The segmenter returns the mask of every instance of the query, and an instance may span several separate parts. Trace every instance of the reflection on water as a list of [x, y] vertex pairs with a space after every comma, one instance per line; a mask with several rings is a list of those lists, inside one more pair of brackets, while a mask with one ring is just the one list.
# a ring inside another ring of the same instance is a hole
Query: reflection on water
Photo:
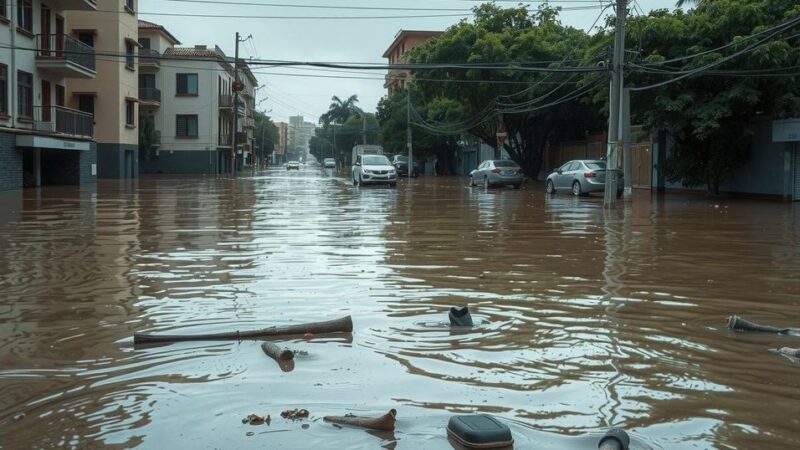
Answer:
[[[596, 448], [597, 437], [610, 425], [632, 429], [636, 448], [791, 448], [800, 445], [797, 364], [766, 351], [770, 347], [800, 345], [794, 337], [733, 335], [725, 331], [724, 317], [732, 312], [767, 323], [798, 326], [799, 267], [797, 211], [792, 205], [696, 198], [652, 198], [640, 192], [629, 207], [605, 212], [601, 197], [546, 196], [535, 183], [522, 190], [468, 188], [462, 180], [443, 177], [402, 180], [397, 189], [357, 188], [330, 173], [309, 169], [293, 172], [277, 169], [241, 179], [155, 178], [126, 182], [101, 182], [97, 188], [52, 188], [0, 194], [0, 447], [303, 448], [451, 448], [443, 429], [451, 413], [494, 413], [511, 427], [519, 448]], [[352, 314], [356, 328], [351, 338], [288, 339], [280, 344], [302, 352], [289, 371], [263, 355], [259, 342], [193, 342], [133, 348], [133, 331], [226, 331], [327, 319]], [[378, 415], [393, 407], [398, 409], [398, 429], [391, 435], [329, 426], [320, 417], [330, 414]], [[479, 327], [454, 332], [445, 326], [449, 306], [469, 304]], [[308, 408], [313, 416], [306, 423], [275, 419], [282, 409]], [[271, 426], [243, 426], [240, 419], [252, 413], [273, 415]]]

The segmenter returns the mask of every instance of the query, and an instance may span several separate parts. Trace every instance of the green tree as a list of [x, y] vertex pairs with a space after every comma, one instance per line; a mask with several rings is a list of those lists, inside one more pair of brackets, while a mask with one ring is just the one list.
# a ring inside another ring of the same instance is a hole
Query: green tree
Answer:
[[[458, 70], [448, 69], [418, 70], [414, 76], [414, 85], [421, 95], [412, 90], [413, 103], [425, 105], [432, 129], [439, 131], [468, 132], [494, 147], [498, 129], [502, 126], [509, 135], [504, 148], [529, 176], [537, 176], [542, 168], [544, 150], [560, 139], [583, 135], [600, 127], [603, 119], [585, 99], [593, 90], [608, 86], [597, 79], [587, 84], [579, 75], [567, 73], [536, 73], [521, 69], [536, 61], [548, 61], [535, 65], [549, 67], [572, 66], [583, 57], [590, 38], [584, 31], [562, 25], [558, 19], [558, 9], [544, 5], [532, 12], [524, 6], [506, 9], [491, 3], [474, 7], [474, 21], [463, 21], [451, 27], [445, 33], [412, 50], [412, 61], [423, 63], [512, 63], [508, 70]], [[442, 79], [447, 81], [429, 81], [433, 79]]]
[[149, 111], [139, 116], [139, 125], [138, 129], [139, 139], [139, 151], [145, 161], [150, 161], [154, 159], [156, 150], [160, 144], [158, 137], [158, 134], [155, 129], [155, 120], [152, 112]]
[[[631, 104], [636, 120], [651, 129], [667, 130], [676, 145], [662, 168], [670, 182], [679, 182], [688, 187], [705, 186], [710, 194], [719, 194], [721, 184], [747, 161], [753, 126], [756, 122], [795, 115], [800, 112], [800, 77], [788, 75], [786, 68], [800, 66], [800, 46], [796, 38], [800, 4], [793, 0], [704, 0], [689, 12], [660, 10], [651, 12], [648, 16], [631, 18], [628, 28], [628, 42], [639, 46], [639, 58], [633, 62], [627, 84], [635, 86], [657, 86], [651, 89], [632, 93]], [[794, 25], [760, 42], [749, 36], [790, 20], [796, 20]]]
[[256, 111], [254, 115], [255, 123], [254, 135], [255, 141], [255, 149], [257, 157], [262, 158], [268, 158], [272, 153], [279, 138], [278, 133], [278, 129], [270, 117], [263, 113]]
[[329, 106], [329, 110], [320, 117], [319, 123], [325, 126], [332, 124], [342, 124], [348, 120], [353, 115], [359, 111], [356, 105], [358, 102], [358, 95], [352, 95], [344, 100], [334, 95], [332, 98], [332, 102]]

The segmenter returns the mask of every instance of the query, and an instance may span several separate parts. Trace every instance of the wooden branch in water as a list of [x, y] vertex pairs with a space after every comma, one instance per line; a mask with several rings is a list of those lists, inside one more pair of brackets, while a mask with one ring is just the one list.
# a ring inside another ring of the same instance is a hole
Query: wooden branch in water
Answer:
[[270, 357], [278, 361], [285, 361], [292, 360], [294, 356], [294, 352], [293, 352], [287, 348], [282, 348], [275, 344], [271, 342], [264, 342], [261, 346], [263, 351]]
[[794, 330], [789, 328], [781, 328], [763, 325], [752, 322], [735, 315], [733, 315], [728, 318], [728, 328], [737, 331], [747, 331], [762, 332], [782, 334], [790, 334], [798, 330]]
[[777, 349], [776, 351], [781, 354], [795, 358], [796, 358], [800, 359], [800, 348], [799, 348], [780, 347], [782, 348]]
[[303, 335], [307, 333], [318, 334], [341, 332], [352, 332], [353, 328], [351, 316], [347, 316], [333, 320], [303, 324], [276, 326], [257, 330], [228, 332], [190, 335], [164, 335], [134, 332], [134, 344], [170, 342], [210, 340], [234, 340], [253, 339], [278, 336]]
[[389, 431], [394, 431], [396, 419], [396, 409], [391, 409], [388, 413], [377, 418], [370, 418], [351, 416], [325, 416], [322, 420], [333, 423], [363, 427], [376, 430]]

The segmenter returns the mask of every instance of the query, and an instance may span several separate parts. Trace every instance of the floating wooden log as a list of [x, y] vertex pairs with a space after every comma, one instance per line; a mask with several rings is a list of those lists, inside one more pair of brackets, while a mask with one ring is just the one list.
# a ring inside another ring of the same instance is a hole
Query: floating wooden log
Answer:
[[186, 335], [154, 334], [138, 332], [134, 333], [134, 344], [211, 340], [234, 340], [253, 339], [278, 336], [303, 335], [307, 333], [318, 334], [342, 332], [352, 332], [353, 328], [352, 320], [350, 316], [328, 321], [291, 325], [276, 326], [258, 330], [242, 331], [202, 334]]
[[396, 409], [392, 409], [387, 413], [377, 418], [371, 418], [352, 416], [324, 416], [323, 421], [339, 424], [357, 426], [376, 430], [387, 431], [394, 431], [396, 419]]
[[271, 342], [264, 342], [261, 346], [263, 351], [270, 357], [278, 361], [286, 361], [294, 359], [294, 352], [293, 352], [287, 348], [283, 348]]
[[746, 331], [761, 332], [783, 334], [793, 334], [800, 333], [800, 330], [788, 328], [780, 328], [772, 326], [763, 325], [752, 322], [735, 315], [733, 315], [728, 318], [728, 328], [737, 331]]
[[799, 348], [780, 347], [782, 348], [777, 349], [776, 351], [780, 354], [800, 359], [800, 348]]

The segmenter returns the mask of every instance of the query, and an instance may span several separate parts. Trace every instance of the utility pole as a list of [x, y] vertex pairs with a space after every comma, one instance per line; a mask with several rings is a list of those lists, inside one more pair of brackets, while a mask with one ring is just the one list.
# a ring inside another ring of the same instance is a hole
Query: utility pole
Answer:
[[[231, 171], [232, 175], [235, 175], [236, 171], [236, 151], [237, 143], [238, 121], [238, 91], [235, 87], [233, 90], [233, 130], [232, 130]], [[239, 32], [236, 32], [235, 56], [234, 61], [234, 83], [238, 88], [239, 76], [238, 72], [239, 54], [239, 50], [240, 36]]]
[[362, 128], [363, 144], [367, 146], [366, 126], [366, 113], [362, 110]]
[[338, 151], [336, 143], [336, 127], [335, 122], [333, 125], [332, 123], [333, 133], [333, 138], [334, 154], [334, 158], [337, 171], [339, 168], [339, 166]]
[[626, 0], [617, 0], [616, 9], [616, 19], [613, 60], [612, 65], [612, 78], [610, 90], [610, 105], [607, 154], [606, 162], [607, 166], [604, 197], [604, 207], [611, 208], [616, 207], [616, 197], [618, 186], [618, 157], [621, 152], [623, 143], [620, 138], [620, 118], [623, 81], [625, 24], [627, 9]]
[[411, 123], [411, 117], [410, 113], [411, 109], [411, 98], [410, 85], [407, 91], [407, 137], [408, 159], [408, 177], [410, 180], [413, 176], [413, 154], [412, 139], [413, 137]]

